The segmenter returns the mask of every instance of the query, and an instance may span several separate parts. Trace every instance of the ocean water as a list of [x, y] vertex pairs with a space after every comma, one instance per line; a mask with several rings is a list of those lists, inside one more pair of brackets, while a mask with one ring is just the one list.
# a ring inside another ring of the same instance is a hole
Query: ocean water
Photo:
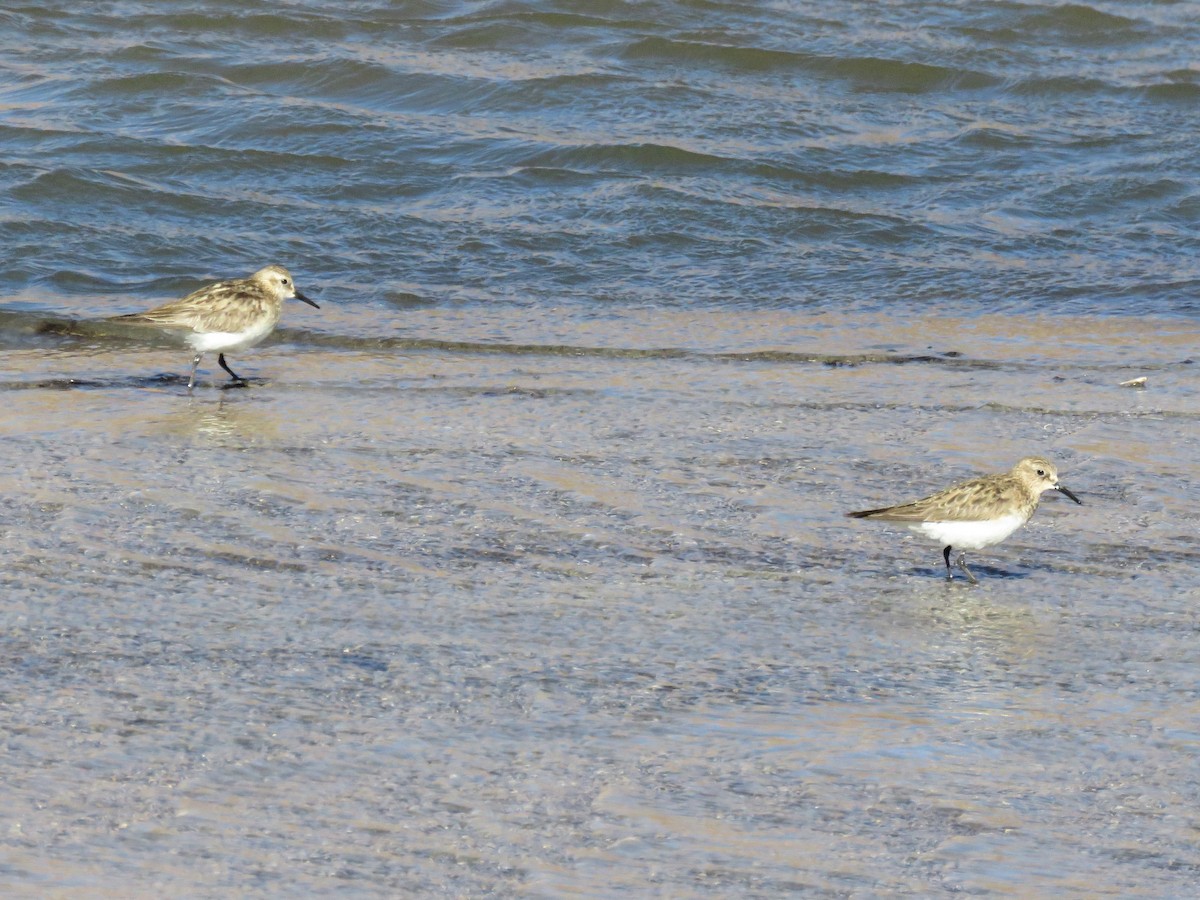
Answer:
[[[560, 897], [1187, 896], [1200, 892], [1200, 616], [1197, 336], [1200, 203], [1200, 18], [1190, 2], [682, 2], [146, 3], [12, 5], [0, 10], [0, 668], [1, 892], [6, 896], [513, 896]], [[999, 547], [969, 555], [979, 586], [945, 582], [939, 548], [844, 512], [912, 498], [1035, 452], [1052, 458], [1083, 507], [1049, 495], [1030, 524]], [[291, 302], [269, 342], [229, 358], [251, 385], [230, 390], [212, 358], [189, 395], [187, 349], [103, 323], [274, 261], [287, 266], [321, 310]]]

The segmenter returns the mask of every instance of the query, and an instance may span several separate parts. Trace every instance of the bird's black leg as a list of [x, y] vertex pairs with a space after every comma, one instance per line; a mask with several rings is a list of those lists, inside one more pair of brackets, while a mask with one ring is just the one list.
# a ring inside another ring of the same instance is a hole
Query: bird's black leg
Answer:
[[947, 545], [944, 549], [943, 554], [945, 561], [947, 572], [947, 576], [948, 580], [952, 580], [953, 578], [950, 561], [951, 546]]
[[965, 560], [965, 552], [961, 552], [956, 563], [972, 584], [978, 584], [978, 581], [968, 568], [967, 568]]
[[244, 382], [243, 378], [235, 373], [226, 363], [223, 352], [218, 357], [218, 362], [221, 368], [225, 370], [231, 377], [234, 382]]

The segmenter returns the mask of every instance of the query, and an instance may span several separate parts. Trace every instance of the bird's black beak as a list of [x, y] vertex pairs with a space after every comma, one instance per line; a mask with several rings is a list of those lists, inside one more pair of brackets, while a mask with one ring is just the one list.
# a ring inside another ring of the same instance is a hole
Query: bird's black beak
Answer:
[[1057, 484], [1053, 487], [1058, 491], [1064, 494], [1069, 498], [1081, 506], [1083, 502], [1072, 492], [1067, 487]]
[[295, 298], [304, 302], [315, 308], [320, 308], [316, 302], [298, 291], [294, 292]]

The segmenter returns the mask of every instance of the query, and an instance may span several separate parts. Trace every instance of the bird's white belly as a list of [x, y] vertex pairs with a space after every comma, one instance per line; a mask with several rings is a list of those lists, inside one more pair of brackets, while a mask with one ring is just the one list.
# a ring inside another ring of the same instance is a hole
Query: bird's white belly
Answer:
[[265, 318], [240, 332], [194, 332], [186, 336], [187, 343], [198, 353], [214, 351], [223, 352], [248, 348], [257, 345], [274, 330], [275, 322]]
[[1013, 513], [993, 520], [966, 522], [926, 522], [909, 525], [910, 529], [943, 545], [948, 545], [961, 550], [976, 550], [996, 544], [1004, 540], [1025, 523], [1027, 519], [1019, 514]]

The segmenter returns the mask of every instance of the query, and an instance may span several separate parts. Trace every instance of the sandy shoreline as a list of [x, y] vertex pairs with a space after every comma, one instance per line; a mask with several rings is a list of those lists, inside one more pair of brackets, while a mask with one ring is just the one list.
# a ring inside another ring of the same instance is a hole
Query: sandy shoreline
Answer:
[[[3, 841], [11, 877], [26, 881], [72, 871], [81, 883], [150, 886], [125, 865], [159, 844], [173, 847], [176, 886], [239, 884], [250, 870], [288, 868], [288, 887], [326, 890], [339, 877], [319, 861], [333, 851], [351, 871], [390, 857], [392, 889], [461, 892], [487, 885], [550, 893], [645, 885], [633, 872], [665, 859], [709, 860], [731, 885], [786, 885], [796, 849], [836, 854], [844, 870], [902, 885], [912, 853], [946, 853], [961, 821], [1020, 878], [1028, 834], [1038, 835], [1037, 866], [1082, 878], [1075, 842], [1089, 780], [1079, 754], [1102, 730], [1111, 779], [1163, 785], [1186, 731], [1193, 609], [1197, 579], [1194, 387], [1180, 344], [1130, 320], [1108, 333], [1080, 323], [990, 319], [927, 337], [935, 316], [894, 337], [913, 335], [964, 354], [941, 362], [839, 366], [686, 354], [649, 356], [368, 349], [292, 332], [244, 357], [249, 390], [184, 389], [159, 373], [186, 369], [182, 354], [125, 343], [12, 348], [7, 352], [4, 499], [8, 760], [3, 773], [20, 827]], [[980, 588], [944, 584], [937, 551], [900, 533], [843, 520], [844, 509], [907, 496], [1036, 451], [1051, 455], [1086, 506], [1046, 502], [1031, 524], [1003, 546], [973, 559]], [[553, 332], [550, 322], [480, 322], [443, 313], [407, 330], [433, 340]], [[591, 323], [585, 346], [667, 345], [667, 321]], [[803, 318], [738, 316], [742, 348], [784, 349]], [[863, 351], [881, 339], [860, 321], [819, 318], [820, 344]], [[1136, 359], [1152, 371], [1147, 391], [1117, 388]], [[1089, 857], [1089, 875], [1119, 885], [1123, 866]], [[731, 321], [692, 311], [692, 335], [714, 334]], [[1100, 843], [1147, 838], [1133, 822]], [[1194, 805], [1191, 780], [1162, 802]], [[1031, 799], [1021, 810], [993, 803], [1017, 790]], [[893, 847], [880, 873], [873, 839]], [[836, 890], [842, 875], [814, 873], [815, 882]], [[897, 829], [873, 835], [877, 810]], [[985, 350], [994, 365], [967, 365]]]

